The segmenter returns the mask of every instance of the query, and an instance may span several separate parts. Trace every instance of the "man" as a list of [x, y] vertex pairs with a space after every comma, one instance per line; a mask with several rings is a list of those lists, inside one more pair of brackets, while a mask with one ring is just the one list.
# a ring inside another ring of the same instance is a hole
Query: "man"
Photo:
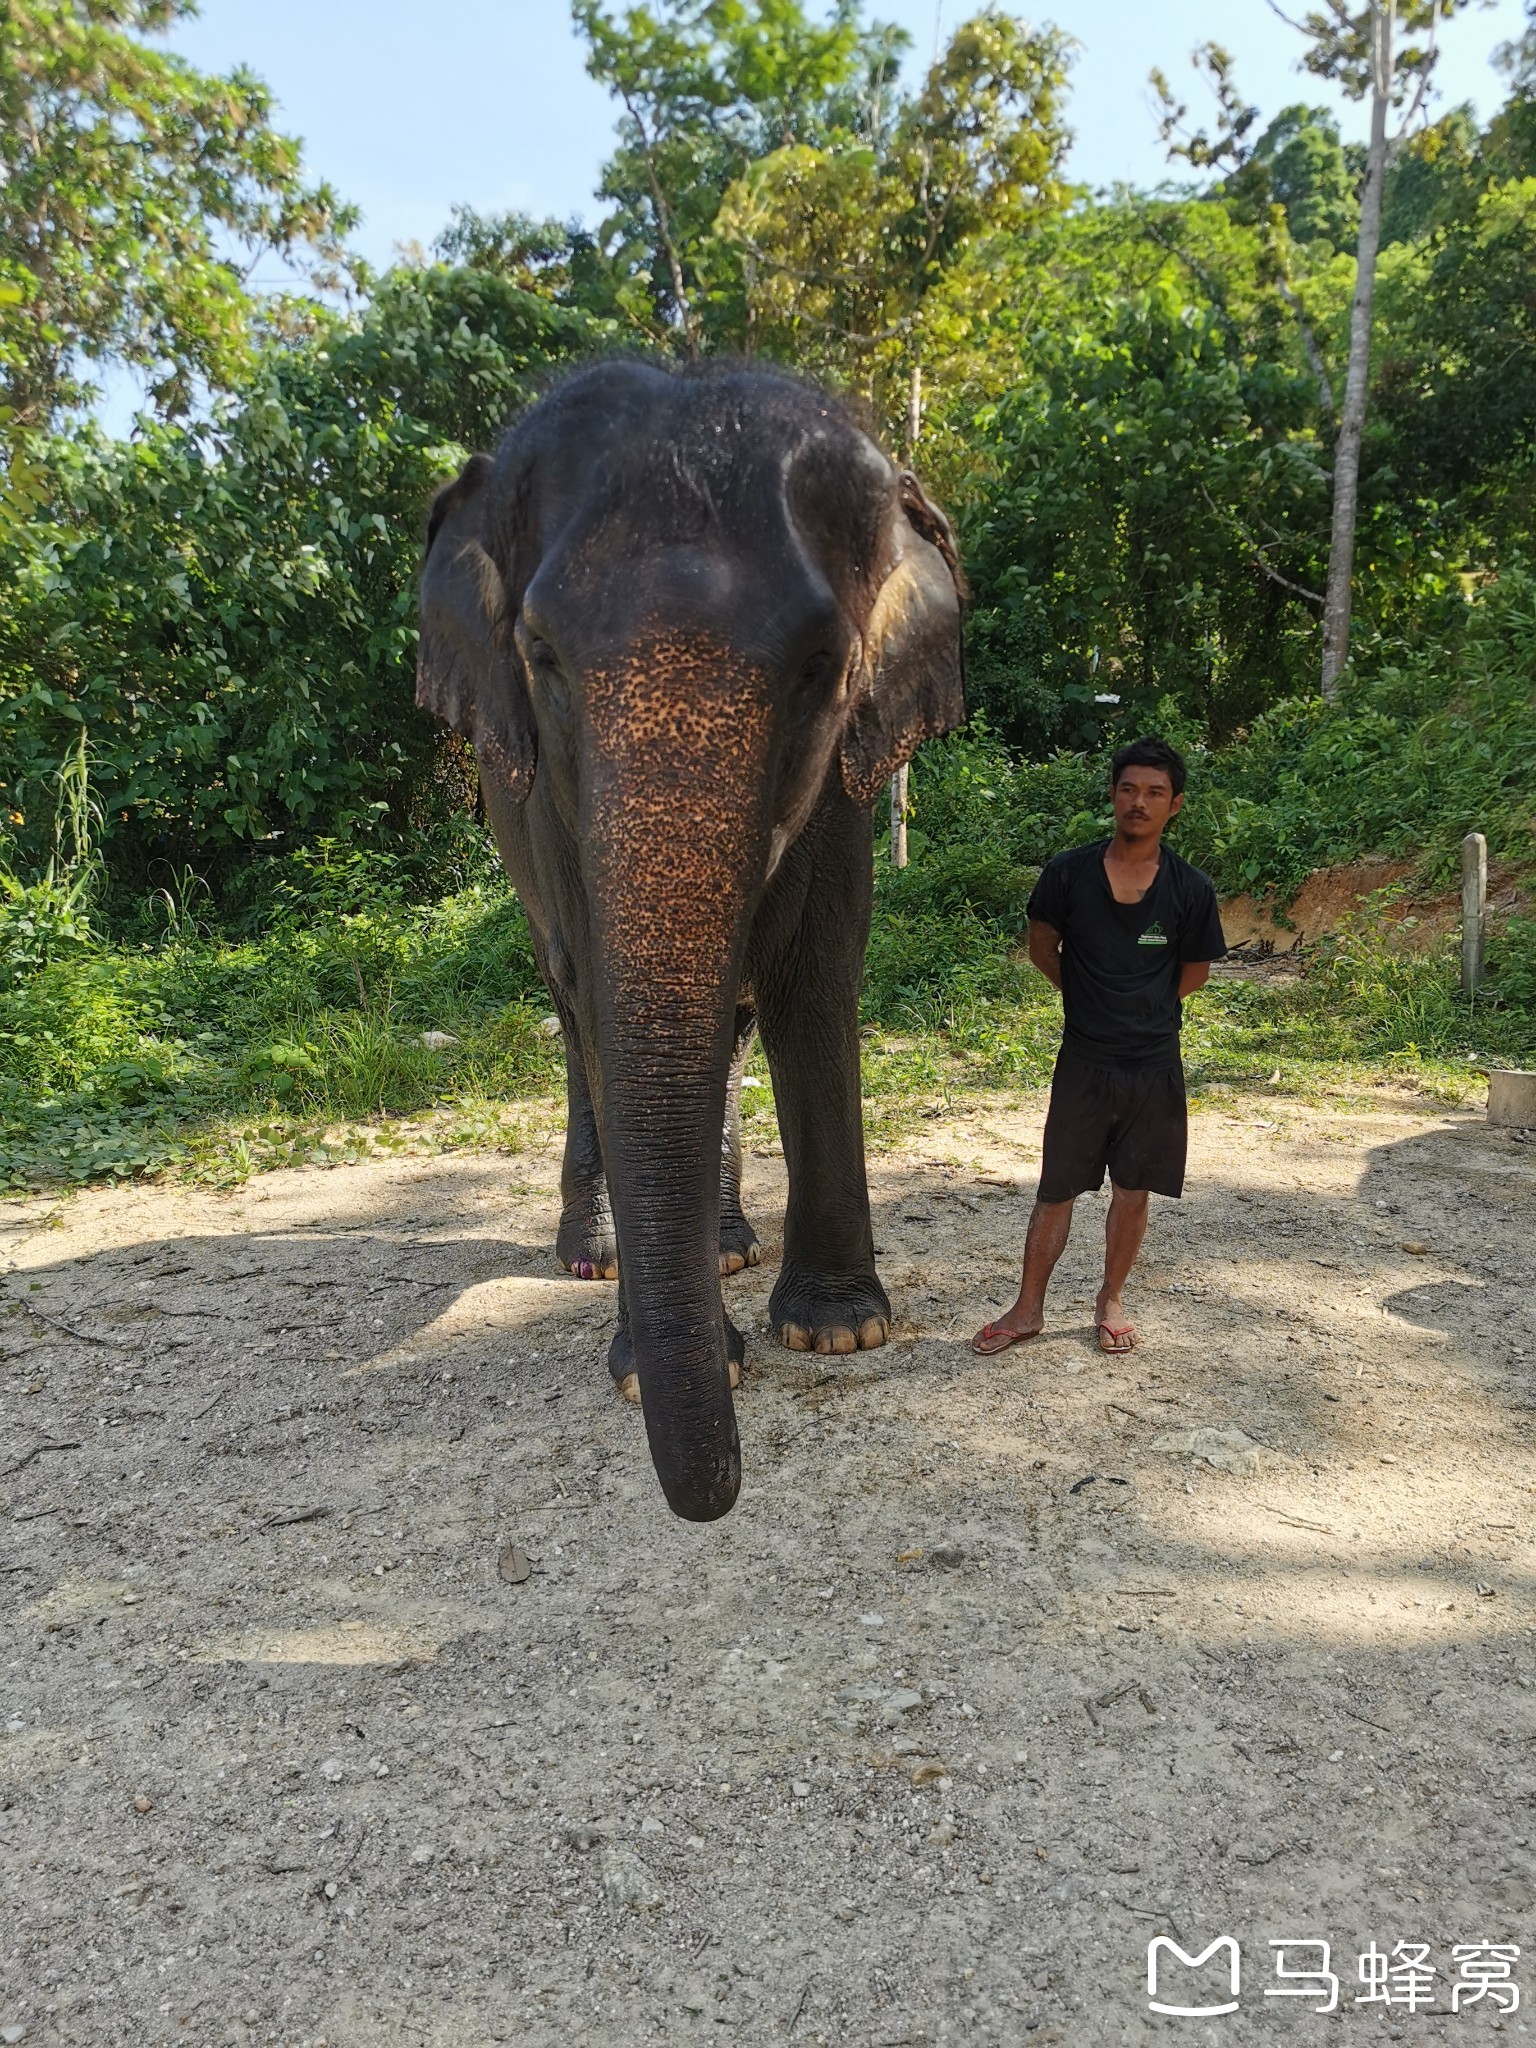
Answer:
[[1187, 766], [1171, 745], [1149, 736], [1118, 750], [1111, 765], [1115, 836], [1054, 857], [1043, 870], [1027, 906], [1030, 960], [1062, 992], [1066, 1027], [1052, 1082], [1037, 1198], [1028, 1228], [1020, 1289], [1013, 1307], [974, 1337], [972, 1350], [989, 1356], [1041, 1333], [1047, 1284], [1067, 1242], [1076, 1197], [1111, 1181], [1103, 1281], [1094, 1310], [1100, 1349], [1121, 1356], [1137, 1343], [1121, 1297], [1145, 1234], [1149, 1190], [1177, 1198], [1182, 1193], [1187, 1147], [1187, 1115], [1179, 1036], [1182, 999], [1207, 982], [1210, 963], [1226, 952], [1214, 891], [1208, 877], [1162, 845], [1162, 834], [1183, 806]]

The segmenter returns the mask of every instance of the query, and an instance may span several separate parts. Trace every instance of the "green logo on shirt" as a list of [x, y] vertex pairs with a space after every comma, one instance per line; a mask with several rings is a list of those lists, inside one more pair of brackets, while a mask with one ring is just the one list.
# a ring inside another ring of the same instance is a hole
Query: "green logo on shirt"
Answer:
[[1165, 946], [1168, 942], [1167, 936], [1163, 932], [1159, 921], [1154, 920], [1137, 939], [1137, 944], [1141, 946]]

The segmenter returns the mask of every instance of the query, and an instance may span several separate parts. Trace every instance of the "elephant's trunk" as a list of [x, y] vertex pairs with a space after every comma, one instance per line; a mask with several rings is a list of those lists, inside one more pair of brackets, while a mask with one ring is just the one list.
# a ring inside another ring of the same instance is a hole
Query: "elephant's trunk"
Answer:
[[606, 695], [619, 700], [593, 721], [597, 733], [623, 734], [622, 751], [595, 748], [584, 798], [583, 862], [593, 921], [599, 1111], [631, 1341], [652, 1458], [670, 1506], [685, 1519], [713, 1520], [730, 1510], [740, 1486], [740, 1454], [731, 1396], [719, 1273], [720, 1141], [745, 936], [766, 865], [768, 841], [761, 768], [768, 712], [758, 693], [726, 659], [704, 666], [695, 647], [682, 693], [675, 665], [655, 656], [610, 678], [589, 678], [589, 709]]
[[711, 1520], [729, 1511], [740, 1485], [739, 1445], [731, 1397], [718, 1265], [719, 1143], [729, 1046], [700, 1048], [687, 1073], [669, 1072], [649, 1054], [648, 1036], [618, 1027], [604, 1046], [604, 1133], [609, 1182], [633, 1354], [653, 1462], [670, 1506], [688, 1520]]

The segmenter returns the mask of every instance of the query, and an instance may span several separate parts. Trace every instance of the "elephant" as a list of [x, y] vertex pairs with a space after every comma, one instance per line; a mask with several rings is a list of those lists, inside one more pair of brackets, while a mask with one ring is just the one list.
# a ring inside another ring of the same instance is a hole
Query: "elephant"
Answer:
[[752, 364], [671, 366], [613, 358], [570, 373], [511, 425], [494, 457], [476, 453], [432, 503], [421, 583], [417, 704], [473, 742], [487, 817], [530, 922], [538, 961], [564, 1034], [570, 1103], [558, 1255], [578, 1275], [618, 1275], [618, 1325], [608, 1357], [613, 1379], [640, 1404], [656, 1474], [674, 1513], [701, 1522], [728, 1513], [741, 1487], [741, 1453], [733, 1401], [745, 1344], [724, 1310], [720, 1275], [755, 1260], [758, 1242], [741, 1211], [735, 1100], [754, 1024], [771, 1072], [789, 1181], [781, 1266], [770, 1300], [771, 1325], [790, 1349], [843, 1353], [885, 1342], [892, 1310], [876, 1266], [863, 1146], [858, 1011], [873, 891], [873, 801], [921, 742], [963, 723], [962, 576], [948, 520], [835, 398], [806, 382]]

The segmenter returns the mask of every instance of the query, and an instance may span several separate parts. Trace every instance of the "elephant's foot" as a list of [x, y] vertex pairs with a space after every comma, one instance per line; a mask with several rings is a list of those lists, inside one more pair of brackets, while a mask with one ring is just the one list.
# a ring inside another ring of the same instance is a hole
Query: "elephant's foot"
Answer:
[[618, 1252], [612, 1220], [605, 1199], [594, 1200], [589, 1196], [577, 1196], [567, 1201], [563, 1209], [557, 1236], [557, 1256], [562, 1266], [580, 1280], [612, 1280], [618, 1278]]
[[[622, 1398], [636, 1407], [641, 1405], [640, 1377], [634, 1367], [632, 1342], [627, 1331], [621, 1330], [615, 1333], [610, 1349], [608, 1365]], [[732, 1392], [740, 1388], [745, 1356], [745, 1338], [727, 1316], [725, 1323], [729, 1384]]]
[[755, 1231], [739, 1210], [732, 1212], [722, 1211], [720, 1226], [719, 1270], [722, 1277], [728, 1277], [760, 1262], [761, 1248]]
[[877, 1348], [888, 1340], [891, 1323], [890, 1303], [884, 1289], [875, 1274], [851, 1280], [785, 1270], [774, 1289], [769, 1308], [770, 1321], [781, 1343], [793, 1351], [840, 1355]]

